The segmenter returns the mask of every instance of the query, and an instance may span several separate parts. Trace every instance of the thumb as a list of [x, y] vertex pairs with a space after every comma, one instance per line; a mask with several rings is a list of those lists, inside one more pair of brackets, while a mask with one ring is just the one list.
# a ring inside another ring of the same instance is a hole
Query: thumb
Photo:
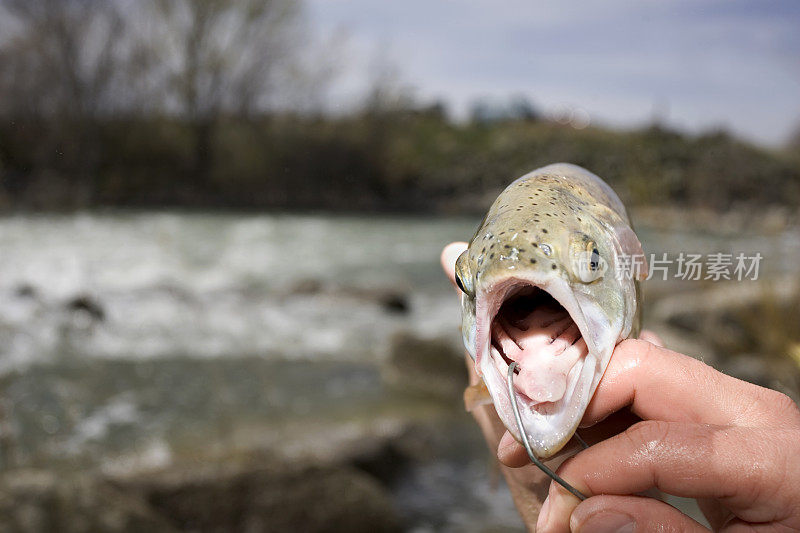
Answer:
[[634, 532], [656, 531], [708, 532], [707, 528], [668, 504], [651, 498], [635, 496], [600, 495], [588, 498], [576, 507], [570, 518], [570, 529], [574, 532]]
[[455, 265], [456, 261], [463, 251], [467, 249], [467, 243], [463, 242], [454, 242], [447, 245], [442, 251], [440, 259], [443, 269], [450, 280], [454, 287], [456, 287], [455, 276]]
[[642, 330], [639, 336], [639, 339], [644, 340], [662, 348], [666, 346], [663, 341], [658, 335], [651, 331], [647, 330]]

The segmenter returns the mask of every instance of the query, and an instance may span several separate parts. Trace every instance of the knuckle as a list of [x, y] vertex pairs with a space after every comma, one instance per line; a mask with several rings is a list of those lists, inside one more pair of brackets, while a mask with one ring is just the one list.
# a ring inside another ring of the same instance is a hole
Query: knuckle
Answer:
[[[587, 458], [581, 457], [579, 461], [576, 455], [565, 460], [555, 471], [556, 474], [575, 487], [586, 492], [593, 493], [586, 478], [586, 470], [585, 465], [580, 464]], [[550, 488], [550, 495], [552, 495], [560, 490], [566, 492], [555, 480], [551, 483], [549, 477], [545, 477]]]
[[668, 422], [660, 420], [645, 420], [635, 424], [626, 430], [624, 434], [629, 440], [632, 445], [637, 448], [645, 447], [651, 452], [658, 448], [668, 439], [671, 429], [672, 424]]
[[649, 359], [653, 357], [656, 353], [657, 347], [649, 342], [640, 340], [636, 340], [636, 359], [640, 361]]
[[624, 361], [623, 367], [628, 368], [638, 368], [641, 362], [646, 360], [652, 356], [656, 347], [650, 343], [639, 339], [626, 339], [619, 344], [615, 350], [615, 357], [619, 357], [616, 353], [619, 353]]
[[760, 388], [758, 401], [765, 414], [780, 422], [782, 426], [787, 422], [791, 422], [796, 425], [800, 425], [800, 410], [794, 400], [786, 394], [775, 390], [764, 388]]
[[575, 461], [577, 456], [572, 456], [563, 461], [561, 465], [558, 466], [555, 471], [559, 476], [564, 477], [569, 477], [578, 471], [575, 467]]
[[646, 341], [639, 339], [631, 339], [622, 340], [621, 344], [625, 347], [626, 351], [636, 358], [642, 355], [645, 355], [650, 352], [654, 345]]
[[789, 468], [783, 448], [786, 443], [782, 443], [780, 436], [773, 431], [768, 430], [759, 432], [760, 443], [750, 442], [742, 442], [737, 451], [748, 458], [737, 470], [737, 476], [740, 482], [737, 486], [740, 494], [746, 501], [758, 501], [759, 499], [780, 497], [779, 491], [784, 490], [784, 478]]
[[775, 409], [778, 414], [790, 417], [796, 421], [800, 421], [800, 410], [794, 400], [783, 392], [773, 391]]

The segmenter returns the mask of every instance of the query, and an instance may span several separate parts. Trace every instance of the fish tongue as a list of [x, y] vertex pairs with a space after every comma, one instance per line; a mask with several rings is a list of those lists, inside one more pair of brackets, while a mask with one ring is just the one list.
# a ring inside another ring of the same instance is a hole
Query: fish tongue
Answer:
[[519, 376], [514, 382], [518, 390], [536, 402], [555, 402], [563, 398], [566, 390], [569, 373], [578, 360], [587, 355], [588, 349], [585, 342], [581, 339], [579, 330], [567, 313], [562, 309], [555, 312], [551, 309], [537, 309], [521, 320], [518, 327], [509, 327], [509, 334], [514, 337], [514, 344], [520, 348], [513, 356], [519, 366]]
[[518, 360], [520, 370], [518, 378], [513, 381], [517, 389], [537, 403], [546, 402], [555, 402], [562, 398], [566, 390], [567, 374], [559, 363], [546, 354], [547, 350], [528, 349], [521, 353]]

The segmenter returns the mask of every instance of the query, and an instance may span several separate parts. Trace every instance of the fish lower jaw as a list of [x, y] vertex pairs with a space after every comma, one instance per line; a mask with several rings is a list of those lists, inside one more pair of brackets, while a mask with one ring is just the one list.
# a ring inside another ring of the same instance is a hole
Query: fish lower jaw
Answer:
[[[570, 371], [565, 391], [561, 398], [555, 401], [539, 401], [528, 396], [515, 386], [514, 393], [528, 442], [537, 456], [544, 459], [556, 454], [571, 438], [579, 423], [589, 399], [588, 393], [589, 384], [580, 378], [585, 374], [584, 361], [580, 361]], [[514, 415], [507, 389], [507, 374], [509, 365], [502, 358], [492, 356], [483, 369], [482, 375], [493, 399], [498, 416], [517, 441], [522, 441]]]

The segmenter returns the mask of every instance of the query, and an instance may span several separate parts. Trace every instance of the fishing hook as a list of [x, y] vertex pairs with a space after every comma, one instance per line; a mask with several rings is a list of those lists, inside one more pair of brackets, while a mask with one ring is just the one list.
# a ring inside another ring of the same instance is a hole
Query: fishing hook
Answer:
[[[534, 454], [529, 444], [527, 434], [523, 425], [517, 403], [513, 386], [513, 380], [514, 370], [517, 366], [517, 362], [513, 362], [508, 366], [507, 384], [511, 405], [522, 442], [529, 457], [534, 464], [547, 475], [580, 500], [585, 500], [586, 496], [573, 487], [557, 474], [541, 462]], [[585, 448], [589, 447], [576, 433], [575, 436], [580, 443]]]

